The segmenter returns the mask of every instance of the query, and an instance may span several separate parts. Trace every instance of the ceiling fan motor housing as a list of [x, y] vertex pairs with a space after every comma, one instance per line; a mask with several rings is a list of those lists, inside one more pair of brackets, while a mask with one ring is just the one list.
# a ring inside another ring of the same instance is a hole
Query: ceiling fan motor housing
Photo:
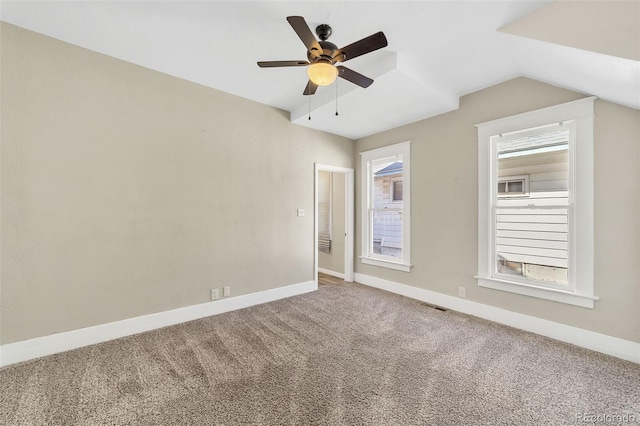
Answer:
[[313, 63], [321, 61], [327, 61], [331, 63], [334, 63], [333, 59], [336, 52], [340, 49], [336, 45], [330, 42], [326, 41], [318, 41], [323, 50], [323, 51], [319, 56], [317, 53], [309, 51], [307, 53], [308, 60]]
[[323, 62], [333, 64], [337, 61], [334, 61], [334, 57], [339, 48], [334, 44], [327, 41], [332, 33], [332, 28], [326, 24], [322, 24], [316, 27], [316, 33], [319, 39], [318, 43], [323, 50], [321, 53], [314, 49], [307, 52], [307, 59], [312, 63]]

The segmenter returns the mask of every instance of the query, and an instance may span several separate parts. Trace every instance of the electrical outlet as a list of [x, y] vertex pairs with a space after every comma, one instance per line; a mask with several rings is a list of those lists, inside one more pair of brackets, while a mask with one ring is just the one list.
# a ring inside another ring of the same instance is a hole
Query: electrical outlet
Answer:
[[219, 289], [211, 289], [211, 300], [215, 300], [219, 299]]
[[230, 286], [225, 286], [227, 287], [223, 287], [223, 296], [226, 297], [230, 296], [231, 294]]
[[305, 212], [304, 209], [297, 209], [297, 216], [299, 217], [303, 217], [305, 216]]
[[466, 298], [466, 291], [465, 287], [458, 287], [458, 296], [462, 298]]

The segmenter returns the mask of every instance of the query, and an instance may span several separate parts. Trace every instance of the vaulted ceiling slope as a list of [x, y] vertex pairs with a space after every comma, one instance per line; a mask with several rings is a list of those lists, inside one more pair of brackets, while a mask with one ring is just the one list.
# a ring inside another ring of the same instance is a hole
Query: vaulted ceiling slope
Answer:
[[[524, 76], [631, 107], [640, 110], [640, 1], [573, 2], [542, 1], [390, 1], [370, 2], [348, 1], [231, 2], [135, 1], [76, 2], [58, 1], [1, 1], [0, 20], [86, 48], [168, 74], [289, 111], [292, 122], [354, 139], [456, 109], [461, 96], [515, 77]], [[343, 46], [382, 30], [389, 41], [389, 47], [348, 61], [349, 67], [376, 80], [371, 87], [365, 90], [339, 78], [337, 86], [321, 87], [311, 99], [302, 95], [307, 79], [305, 67], [259, 69], [256, 60], [306, 60], [306, 50], [285, 19], [292, 14], [304, 16], [311, 29], [325, 22], [333, 27], [332, 43]], [[338, 97], [339, 116], [335, 116], [336, 92]]]

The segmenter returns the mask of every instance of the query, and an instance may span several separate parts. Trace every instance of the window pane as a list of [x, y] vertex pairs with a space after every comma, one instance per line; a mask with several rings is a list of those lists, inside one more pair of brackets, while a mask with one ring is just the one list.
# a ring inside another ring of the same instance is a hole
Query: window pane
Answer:
[[395, 181], [391, 183], [393, 187], [392, 196], [392, 201], [402, 201], [403, 199], [403, 182], [401, 181]]
[[[504, 191], [505, 197], [498, 198], [495, 213], [496, 232], [495, 247], [495, 270], [498, 274], [515, 275], [542, 283], [568, 285], [569, 181], [569, 160], [568, 147], [569, 129], [521, 137], [497, 142], [497, 178], [505, 182], [497, 182], [499, 193]], [[525, 181], [522, 176], [527, 176], [529, 188], [525, 188]]]
[[403, 174], [403, 167], [402, 156], [389, 158], [371, 162], [372, 195], [373, 206], [372, 207], [376, 209], [390, 207], [396, 209], [400, 206], [396, 204], [391, 205], [393, 198], [392, 199], [393, 186], [392, 182], [402, 178]]
[[497, 256], [497, 268], [498, 272], [505, 274], [514, 275], [518, 275], [522, 276], [522, 262], [513, 262], [507, 260], [501, 256]]
[[524, 191], [523, 185], [523, 181], [510, 181], [512, 182], [508, 182], [507, 191], [509, 193], [523, 193]]
[[402, 259], [402, 212], [385, 210], [372, 210], [373, 240], [373, 254], [388, 256]]

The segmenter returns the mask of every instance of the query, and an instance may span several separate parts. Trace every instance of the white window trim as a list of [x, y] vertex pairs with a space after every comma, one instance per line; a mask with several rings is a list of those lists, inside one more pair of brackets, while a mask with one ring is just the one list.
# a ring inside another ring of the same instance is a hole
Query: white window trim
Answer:
[[[361, 216], [362, 252], [360, 259], [362, 263], [392, 269], [409, 272], [411, 267], [411, 255], [410, 250], [411, 246], [410, 235], [411, 220], [410, 215], [411, 210], [410, 201], [410, 147], [411, 141], [404, 142], [360, 153], [361, 159]], [[401, 261], [382, 256], [373, 257], [368, 254], [372, 251], [369, 245], [371, 228], [369, 221], [369, 214], [370, 196], [368, 162], [383, 158], [394, 157], [402, 154], [403, 160], [403, 204], [402, 251], [403, 257]]]
[[[593, 132], [594, 102], [597, 97], [589, 97], [579, 100], [488, 122], [477, 124], [478, 136], [478, 274], [475, 278], [480, 286], [550, 300], [593, 309], [595, 300], [599, 299], [594, 293], [594, 215]], [[572, 291], [561, 290], [493, 277], [493, 244], [494, 240], [491, 207], [491, 186], [492, 178], [495, 174], [495, 163], [490, 138], [495, 135], [503, 134], [571, 120], [575, 120], [576, 145], [570, 149], [571, 160], [570, 173], [570, 194], [573, 194], [573, 218], [570, 230], [570, 268]]]

